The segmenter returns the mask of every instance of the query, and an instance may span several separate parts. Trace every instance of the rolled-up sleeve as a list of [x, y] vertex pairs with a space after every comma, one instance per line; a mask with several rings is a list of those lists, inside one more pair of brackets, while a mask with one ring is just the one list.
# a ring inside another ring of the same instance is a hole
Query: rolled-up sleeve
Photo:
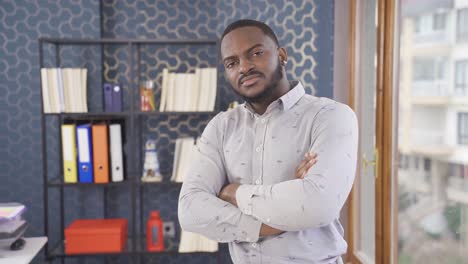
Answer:
[[278, 229], [288, 231], [295, 231], [327, 225], [339, 216], [340, 211], [350, 192], [354, 179], [356, 167], [358, 140], [358, 130], [357, 119], [354, 113], [348, 106], [341, 104], [331, 104], [321, 109], [314, 120], [311, 131], [311, 142], [310, 151], [318, 154], [318, 161], [309, 171], [304, 179], [297, 179], [270, 185], [242, 185], [237, 189], [236, 197], [238, 206], [243, 213], [254, 217], [266, 224]]
[[183, 229], [192, 232], [198, 233], [219, 242], [230, 242], [234, 241], [247, 242], [254, 242], [258, 240], [260, 229], [262, 223], [253, 217], [242, 212], [236, 207], [218, 198], [219, 193], [226, 181], [226, 171], [224, 165], [222, 154], [222, 144], [220, 124], [222, 112], [211, 120], [205, 129], [200, 139], [197, 143], [197, 150], [193, 155], [193, 159], [189, 173], [185, 176], [179, 198], [178, 211], [179, 221]]

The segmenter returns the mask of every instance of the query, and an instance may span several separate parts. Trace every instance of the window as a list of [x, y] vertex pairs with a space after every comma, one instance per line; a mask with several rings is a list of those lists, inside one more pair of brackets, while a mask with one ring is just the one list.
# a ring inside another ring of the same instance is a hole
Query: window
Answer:
[[416, 81], [428, 81], [441, 80], [445, 79], [445, 59], [433, 58], [414, 58], [414, 66], [413, 79]]
[[460, 95], [468, 95], [467, 93], [468, 87], [468, 60], [463, 60], [461, 61], [457, 61], [455, 65], [455, 92]]
[[433, 31], [440, 31], [445, 29], [446, 21], [446, 13], [435, 13], [433, 16], [432, 27]]
[[403, 154], [399, 153], [399, 168], [402, 169], [407, 170], [409, 167], [409, 159], [408, 155]]
[[414, 17], [414, 32], [417, 34], [429, 34], [433, 33], [437, 31], [443, 31], [446, 27], [446, 23], [447, 17], [446, 13], [432, 13], [434, 14], [430, 14], [422, 15]]
[[466, 113], [458, 113], [458, 144], [464, 145], [468, 145], [468, 112], [464, 112]]
[[416, 34], [421, 32], [421, 18], [419, 17], [414, 17], [414, 31]]
[[460, 41], [468, 40], [468, 8], [466, 8], [458, 10], [457, 17], [457, 40], [462, 40]]

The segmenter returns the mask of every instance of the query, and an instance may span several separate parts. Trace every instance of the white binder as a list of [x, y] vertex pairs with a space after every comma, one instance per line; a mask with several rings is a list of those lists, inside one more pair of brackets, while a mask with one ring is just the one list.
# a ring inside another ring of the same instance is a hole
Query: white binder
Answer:
[[112, 174], [112, 182], [118, 182], [123, 181], [124, 177], [123, 151], [122, 146], [122, 134], [121, 129], [122, 129], [120, 124], [109, 124], [110, 140], [110, 151]]

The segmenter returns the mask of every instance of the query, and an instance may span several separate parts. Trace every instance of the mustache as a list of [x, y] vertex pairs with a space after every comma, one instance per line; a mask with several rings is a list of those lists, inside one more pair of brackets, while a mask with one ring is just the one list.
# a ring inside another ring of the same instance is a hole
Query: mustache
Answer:
[[258, 71], [253, 70], [248, 72], [247, 73], [240, 76], [238, 82], [238, 86], [240, 86], [244, 79], [247, 77], [254, 75], [258, 75], [262, 77], [264, 76], [263, 73], [262, 73]]

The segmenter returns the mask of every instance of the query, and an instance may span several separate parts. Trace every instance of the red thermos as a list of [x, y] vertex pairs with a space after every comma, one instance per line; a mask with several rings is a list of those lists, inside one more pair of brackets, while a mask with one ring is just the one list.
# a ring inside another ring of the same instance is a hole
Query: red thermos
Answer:
[[149, 221], [148, 219], [147, 226], [147, 251], [153, 251], [151, 252], [160, 251], [164, 251], [163, 227], [163, 222], [160, 217], [160, 215], [158, 211], [151, 211]]

